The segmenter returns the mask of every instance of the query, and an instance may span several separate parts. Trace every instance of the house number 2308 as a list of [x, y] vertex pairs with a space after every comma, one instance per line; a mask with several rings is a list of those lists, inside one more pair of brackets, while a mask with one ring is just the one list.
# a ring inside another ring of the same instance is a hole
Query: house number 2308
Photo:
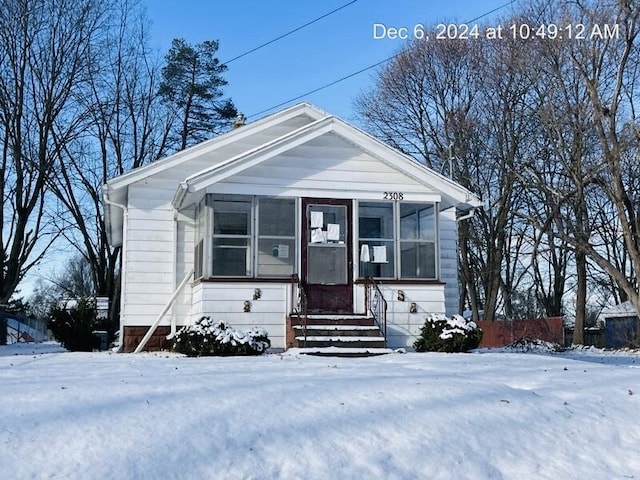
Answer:
[[384, 192], [384, 194], [383, 198], [386, 200], [403, 200], [405, 195], [401, 192]]

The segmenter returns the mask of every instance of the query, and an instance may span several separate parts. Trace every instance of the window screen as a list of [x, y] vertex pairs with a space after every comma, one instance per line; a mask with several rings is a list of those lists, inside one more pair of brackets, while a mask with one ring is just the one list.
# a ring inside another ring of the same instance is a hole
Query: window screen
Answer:
[[294, 199], [269, 198], [258, 198], [258, 207], [257, 274], [262, 277], [269, 277], [290, 276], [295, 272], [296, 247], [296, 211]]
[[252, 267], [251, 245], [252, 227], [252, 200], [242, 197], [225, 199], [218, 198], [213, 200], [213, 230], [212, 253], [212, 276], [251, 276]]

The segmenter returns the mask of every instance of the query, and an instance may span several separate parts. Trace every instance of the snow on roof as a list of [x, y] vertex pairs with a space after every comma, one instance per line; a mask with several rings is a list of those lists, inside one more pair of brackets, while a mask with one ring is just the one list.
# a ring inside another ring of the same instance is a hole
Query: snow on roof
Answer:
[[600, 317], [605, 319], [608, 318], [613, 318], [635, 316], [637, 315], [637, 312], [633, 306], [630, 301], [626, 301], [614, 306], [606, 308], [601, 312]]

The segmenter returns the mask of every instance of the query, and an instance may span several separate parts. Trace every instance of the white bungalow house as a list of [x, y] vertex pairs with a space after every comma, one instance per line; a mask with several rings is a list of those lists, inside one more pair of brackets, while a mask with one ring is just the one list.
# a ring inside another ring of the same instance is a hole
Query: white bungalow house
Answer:
[[410, 347], [429, 313], [456, 313], [458, 301], [456, 233], [457, 218], [468, 217], [481, 202], [466, 189], [347, 123], [304, 102], [110, 180], [103, 187], [106, 221], [112, 246], [122, 245], [121, 331], [125, 351], [143, 348], [158, 348], [169, 333], [206, 315], [241, 329], [255, 325], [267, 329], [274, 349], [306, 345]]

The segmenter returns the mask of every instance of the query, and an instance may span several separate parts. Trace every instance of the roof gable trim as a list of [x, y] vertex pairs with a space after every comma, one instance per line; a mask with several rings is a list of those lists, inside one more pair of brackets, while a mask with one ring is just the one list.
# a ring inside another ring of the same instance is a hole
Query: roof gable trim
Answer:
[[468, 190], [444, 176], [418, 163], [412, 158], [392, 148], [371, 136], [335, 117], [331, 116], [316, 121], [253, 149], [242, 153], [220, 164], [212, 166], [187, 178], [180, 184], [172, 202], [173, 206], [177, 209], [181, 208], [185, 197], [189, 193], [197, 192], [284, 152], [303, 144], [328, 132], [333, 132], [363, 151], [396, 170], [406, 175], [424, 186], [434, 189], [450, 200], [442, 208], [446, 208], [463, 203], [472, 208], [480, 205], [479, 200]]
[[292, 149], [333, 130], [333, 121], [336, 117], [326, 117], [273, 140], [248, 151], [231, 158], [220, 164], [215, 165], [188, 177], [180, 183], [171, 204], [177, 209], [181, 208], [184, 199], [187, 194], [199, 191], [214, 183], [217, 183], [277, 155]]
[[168, 169], [177, 166], [203, 154], [217, 149], [260, 132], [266, 129], [296, 117], [306, 115], [317, 121], [324, 118], [329, 118], [328, 114], [307, 103], [300, 103], [286, 109], [245, 125], [176, 153], [170, 156], [138, 168], [108, 181], [110, 189], [115, 190], [126, 187], [131, 184]]

